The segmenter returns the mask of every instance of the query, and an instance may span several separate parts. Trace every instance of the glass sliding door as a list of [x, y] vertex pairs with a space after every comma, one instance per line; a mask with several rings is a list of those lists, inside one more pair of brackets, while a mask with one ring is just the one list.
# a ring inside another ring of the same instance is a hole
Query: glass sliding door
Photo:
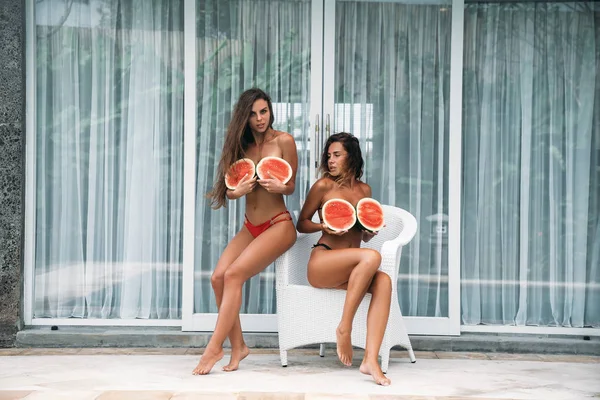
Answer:
[[28, 214], [33, 222], [28, 228], [31, 251], [27, 287], [33, 294], [26, 301], [26, 324], [61, 324], [178, 325], [181, 315], [183, 148], [183, 8], [183, 0], [132, 1], [94, 0], [74, 2], [39, 0], [28, 4], [33, 10], [35, 28], [27, 40], [35, 50], [28, 62], [36, 63], [28, 82], [35, 82], [35, 108], [27, 111], [35, 117], [34, 130], [28, 130], [28, 146], [32, 151], [27, 165], [34, 170], [28, 189], [33, 205]]
[[[193, 270], [183, 284], [190, 289], [189, 312], [184, 311], [184, 330], [213, 330], [216, 321], [217, 309], [210, 278], [222, 251], [244, 222], [244, 199], [228, 202], [227, 208], [212, 211], [205, 195], [212, 187], [228, 122], [235, 102], [242, 91], [253, 86], [261, 87], [272, 96], [276, 128], [294, 134], [299, 152], [299, 166], [295, 193], [287, 198], [288, 207], [296, 218], [310, 185], [316, 177], [315, 164], [327, 134], [345, 130], [359, 136], [366, 160], [365, 179], [373, 188], [374, 197], [384, 203], [401, 207], [413, 213], [419, 221], [419, 234], [404, 251], [400, 267], [399, 298], [411, 333], [458, 334], [458, 303], [452, 301], [448, 226], [451, 219], [449, 203], [450, 149], [451, 4], [408, 5], [396, 2], [299, 0], [225, 1], [195, 1], [195, 44], [190, 51], [195, 53], [196, 125], [194, 164], [194, 215], [193, 261], [185, 267]], [[275, 277], [272, 265], [245, 284], [241, 312], [243, 331], [276, 331]]]
[[400, 307], [407, 321], [408, 332], [446, 334], [457, 328], [457, 313], [453, 317], [456, 321], [450, 321], [448, 241], [449, 203], [449, 139], [451, 47], [451, 3], [442, 1], [437, 4], [406, 4], [394, 1], [364, 1], [328, 0], [325, 7], [325, 27], [331, 26], [332, 32], [325, 34], [324, 82], [324, 99], [326, 135], [342, 131], [351, 132], [359, 138], [365, 161], [364, 180], [372, 187], [373, 197], [383, 203], [406, 209], [417, 218], [419, 229], [411, 244], [403, 250], [398, 285]]
[[[306, 196], [310, 181], [309, 116], [311, 112], [311, 34], [312, 0], [197, 0], [196, 5], [196, 76], [197, 120], [195, 177], [196, 181], [194, 256], [193, 307], [191, 322], [185, 329], [198, 330], [213, 330], [216, 319], [217, 307], [210, 279], [219, 257], [227, 244], [239, 230], [244, 220], [244, 199], [228, 201], [226, 209], [212, 210], [206, 194], [212, 187], [232, 109], [240, 94], [248, 88], [258, 87], [266, 91], [272, 98], [275, 119], [274, 128], [293, 134], [298, 149], [299, 161], [295, 193], [286, 199], [288, 209], [296, 217]], [[275, 271], [272, 265], [246, 283], [243, 290], [242, 315], [242, 328], [246, 331], [276, 331]]]
[[465, 6], [463, 183], [462, 192], [463, 221], [462, 266], [462, 321], [471, 328], [485, 325], [525, 326], [563, 328], [566, 335], [575, 328], [600, 328], [600, 74], [598, 70], [600, 39], [600, 4], [591, 2], [523, 3], [482, 3]]

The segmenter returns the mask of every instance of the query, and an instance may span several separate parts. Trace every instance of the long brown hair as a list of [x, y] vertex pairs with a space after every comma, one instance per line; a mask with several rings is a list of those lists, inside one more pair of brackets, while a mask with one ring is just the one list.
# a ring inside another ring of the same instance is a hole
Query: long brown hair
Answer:
[[[321, 157], [320, 170], [324, 176], [330, 177], [335, 180], [338, 184], [342, 185], [348, 181], [352, 175], [357, 181], [363, 176], [363, 167], [364, 163], [359, 141], [354, 135], [346, 132], [341, 132], [331, 135], [327, 140]], [[348, 154], [346, 161], [345, 169], [339, 176], [335, 177], [330, 175], [328, 164], [328, 149], [333, 142], [340, 142]]]
[[249, 146], [254, 143], [254, 137], [248, 123], [254, 102], [261, 99], [267, 102], [270, 114], [269, 128], [271, 128], [274, 121], [273, 109], [271, 100], [267, 93], [258, 88], [252, 88], [243, 92], [240, 96], [234, 108], [230, 123], [229, 123], [218, 167], [217, 174], [213, 188], [207, 195], [211, 200], [211, 208], [217, 209], [226, 205], [225, 199], [227, 189], [224, 178], [229, 167], [236, 161], [244, 157]]

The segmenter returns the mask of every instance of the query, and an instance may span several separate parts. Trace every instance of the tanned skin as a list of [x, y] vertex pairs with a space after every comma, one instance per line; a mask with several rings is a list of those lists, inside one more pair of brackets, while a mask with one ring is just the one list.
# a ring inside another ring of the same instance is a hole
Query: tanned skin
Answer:
[[345, 182], [336, 182], [336, 178], [345, 172], [348, 154], [342, 142], [333, 142], [326, 148], [328, 175], [318, 180], [311, 188], [298, 219], [297, 230], [304, 233], [323, 232], [319, 242], [326, 244], [333, 250], [328, 250], [320, 246], [312, 250], [308, 265], [308, 280], [311, 285], [318, 288], [328, 288], [343, 289], [347, 291], [341, 320], [336, 330], [337, 342], [337, 353], [341, 362], [348, 367], [352, 364], [353, 352], [351, 342], [352, 322], [360, 303], [367, 292], [372, 294], [367, 319], [367, 336], [364, 357], [360, 366], [360, 372], [371, 375], [377, 384], [386, 386], [392, 383], [382, 372], [378, 362], [378, 355], [388, 321], [392, 288], [390, 276], [378, 269], [381, 262], [381, 254], [373, 249], [360, 248], [361, 240], [366, 241], [371, 239], [373, 235], [355, 228], [341, 232], [332, 231], [325, 224], [312, 222], [312, 217], [328, 199], [339, 198], [346, 200], [355, 206], [360, 199], [371, 196], [371, 189], [369, 185], [356, 179], [352, 173]]
[[[262, 271], [295, 243], [297, 234], [292, 221], [288, 220], [274, 224], [255, 239], [244, 225], [226, 247], [219, 260], [211, 278], [211, 283], [214, 291], [219, 312], [215, 330], [197, 366], [193, 371], [193, 375], [204, 375], [209, 373], [213, 367], [223, 356], [223, 343], [228, 336], [232, 347], [230, 362], [222, 369], [228, 372], [237, 370], [240, 362], [249, 355], [249, 350], [243, 339], [239, 315], [242, 299], [242, 286], [248, 279]], [[285, 159], [292, 167], [293, 175], [289, 182], [285, 184], [274, 178], [259, 180], [255, 177], [245, 177], [235, 190], [228, 190], [226, 196], [230, 201], [246, 196], [246, 215], [249, 221], [256, 225], [269, 220], [275, 215], [286, 210], [283, 195], [293, 194], [298, 161], [295, 142], [292, 136], [287, 133], [276, 131], [270, 125], [271, 114], [268, 104], [265, 100], [259, 99], [252, 104], [252, 109], [248, 118], [248, 124], [255, 141], [245, 151], [245, 157], [250, 158], [257, 164], [260, 159], [267, 156], [275, 156]], [[286, 216], [281, 216], [282, 221]]]

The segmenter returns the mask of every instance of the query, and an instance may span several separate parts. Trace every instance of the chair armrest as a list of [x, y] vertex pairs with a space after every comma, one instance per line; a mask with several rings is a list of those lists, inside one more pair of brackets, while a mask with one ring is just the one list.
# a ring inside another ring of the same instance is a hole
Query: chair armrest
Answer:
[[399, 241], [400, 240], [397, 239], [384, 242], [380, 252], [382, 260], [379, 269], [384, 272], [388, 274], [394, 283], [397, 279], [402, 246]]
[[403, 228], [401, 234], [394, 240], [398, 240], [401, 246], [408, 244], [412, 240], [415, 235], [417, 231], [417, 222], [415, 217], [410, 213], [404, 210], [401, 210], [402, 219], [403, 223]]
[[391, 278], [394, 285], [396, 284], [399, 270], [402, 248], [405, 245], [411, 241], [415, 235], [417, 230], [417, 222], [414, 216], [405, 210], [397, 210], [401, 213], [402, 225], [402, 230], [396, 238], [384, 242], [381, 248], [382, 261], [379, 269], [387, 273]]

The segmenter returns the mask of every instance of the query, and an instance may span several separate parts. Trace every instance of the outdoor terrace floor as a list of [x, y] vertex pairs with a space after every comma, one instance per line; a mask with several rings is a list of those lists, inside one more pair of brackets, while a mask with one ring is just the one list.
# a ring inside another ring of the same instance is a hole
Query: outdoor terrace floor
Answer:
[[196, 365], [202, 350], [197, 348], [79, 348], [56, 349], [24, 348], [0, 349], [0, 400], [15, 399], [79, 399], [114, 400], [121, 399], [184, 400], [201, 399], [228, 400], [287, 399], [291, 400], [376, 399], [380, 400], [411, 399], [579, 399], [600, 397], [600, 356], [526, 354], [436, 352], [416, 352], [417, 362], [411, 365], [405, 351], [393, 351], [387, 376], [393, 381], [390, 387], [379, 387], [367, 376], [359, 373], [358, 368], [363, 351], [355, 348], [354, 366], [347, 368], [339, 364], [332, 344], [323, 359], [318, 356], [318, 349], [299, 349], [288, 352], [289, 367], [281, 368], [277, 349], [253, 349], [238, 371], [230, 373], [220, 371], [229, 359], [227, 353], [208, 376], [194, 376], [190, 373]]

